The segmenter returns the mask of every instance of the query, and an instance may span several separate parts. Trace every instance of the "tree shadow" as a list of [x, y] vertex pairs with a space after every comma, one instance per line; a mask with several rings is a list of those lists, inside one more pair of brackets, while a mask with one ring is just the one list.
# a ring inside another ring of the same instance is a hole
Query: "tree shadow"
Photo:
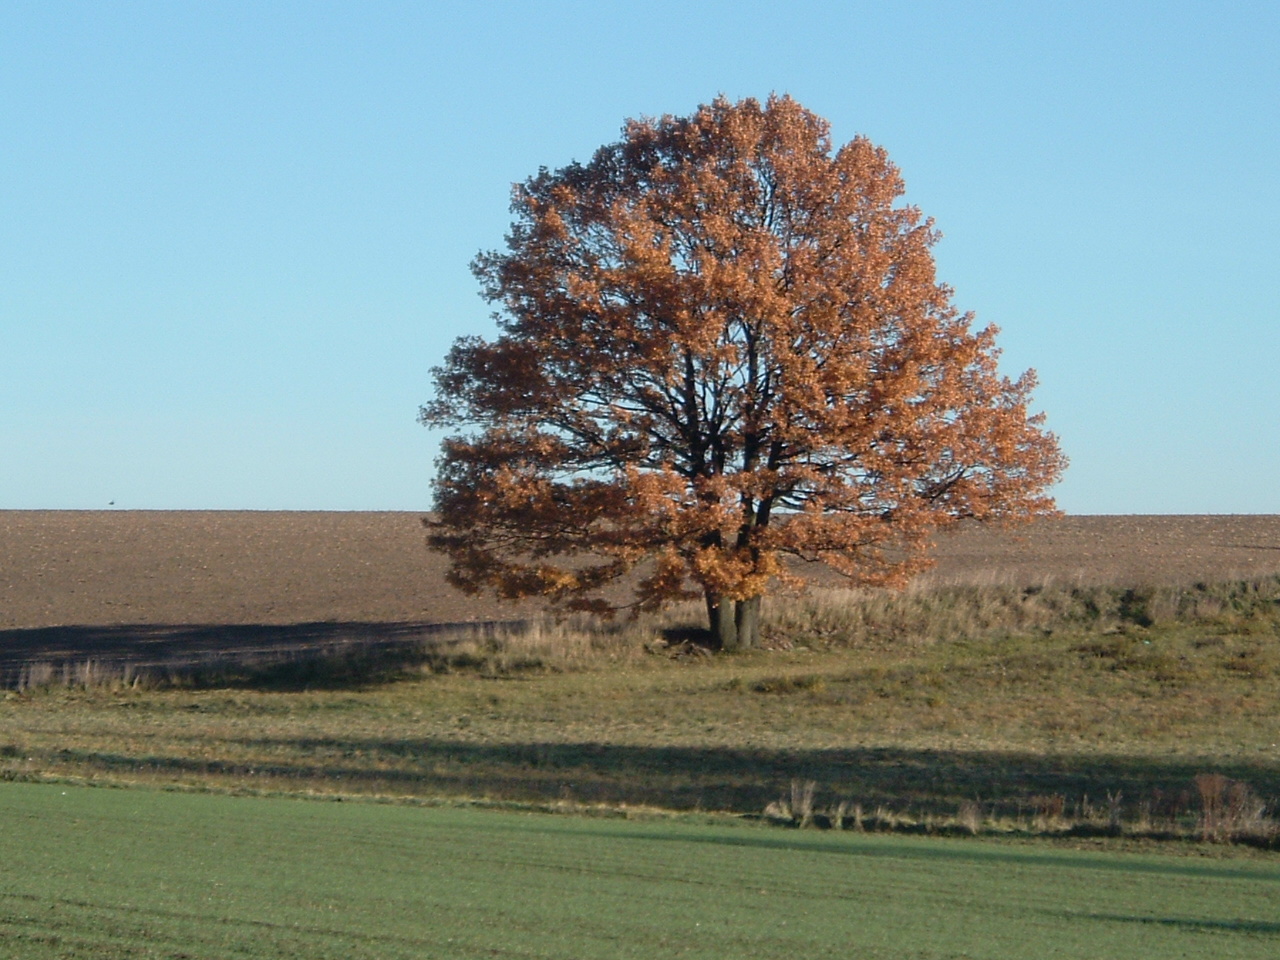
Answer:
[[1077, 812], [1082, 801], [1106, 810], [1107, 796], [1120, 797], [1128, 821], [1154, 796], [1185, 797], [1184, 815], [1194, 820], [1192, 781], [1208, 768], [1252, 785], [1274, 811], [1280, 791], [1280, 765], [1263, 762], [1208, 764], [1202, 760], [1133, 758], [1124, 756], [1050, 757], [1029, 753], [860, 747], [808, 750], [535, 742], [479, 743], [456, 739], [392, 739], [329, 737], [208, 739], [195, 735], [190, 754], [273, 757], [272, 763], [131, 755], [90, 751], [49, 750], [46, 760], [114, 772], [136, 769], [207, 776], [250, 776], [290, 783], [323, 781], [328, 788], [423, 797], [469, 797], [518, 802], [596, 804], [611, 807], [651, 807], [681, 811], [712, 810], [757, 815], [770, 803], [785, 798], [793, 781], [816, 783], [815, 810], [857, 803], [870, 820], [893, 821], [876, 815], [878, 807], [903, 817], [952, 818], [961, 803], [979, 801], [989, 815], [1031, 820], [1039, 797], [1062, 796]]
[[706, 627], [690, 625], [683, 625], [661, 629], [661, 636], [668, 645], [673, 647], [688, 644], [700, 646], [710, 649], [714, 644], [713, 637], [710, 630]]
[[[1223, 920], [1183, 917], [1157, 917], [1137, 915], [1097, 913], [1063, 913], [1048, 914], [1074, 921], [1085, 920], [1169, 927], [1191, 932], [1222, 933], [1226, 932], [1260, 934], [1265, 936], [1280, 935], [1280, 922], [1237, 919]], [[1228, 876], [1240, 877], [1239, 873]]]
[[0, 689], [19, 689], [30, 686], [102, 682], [140, 677], [195, 686], [246, 686], [273, 689], [357, 687], [393, 679], [407, 668], [449, 656], [450, 650], [470, 641], [482, 640], [527, 627], [524, 621], [472, 621], [448, 623], [405, 621], [401, 622], [320, 622], [285, 624], [186, 624], [76, 625], [0, 631]]

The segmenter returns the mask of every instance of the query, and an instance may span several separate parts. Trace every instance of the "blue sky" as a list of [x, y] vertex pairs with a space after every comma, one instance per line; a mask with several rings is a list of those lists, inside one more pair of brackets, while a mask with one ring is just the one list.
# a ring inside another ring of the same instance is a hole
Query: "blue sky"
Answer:
[[0, 6], [0, 508], [426, 509], [438, 436], [415, 424], [417, 406], [431, 397], [430, 371], [455, 337], [494, 329], [467, 264], [478, 250], [502, 245], [511, 182], [588, 155], [632, 116], [689, 112], [721, 92], [734, 99], [786, 91], [831, 122], [837, 143], [863, 133], [887, 149], [906, 177], [908, 196], [945, 234], [934, 253], [959, 306], [1001, 327], [1006, 371], [1039, 370], [1037, 400], [1073, 462], [1056, 495], [1068, 513], [1280, 513], [1280, 327], [1274, 290], [1280, 269], [1280, 7], [1272, 3], [567, 3], [161, 3], [6, 2]]

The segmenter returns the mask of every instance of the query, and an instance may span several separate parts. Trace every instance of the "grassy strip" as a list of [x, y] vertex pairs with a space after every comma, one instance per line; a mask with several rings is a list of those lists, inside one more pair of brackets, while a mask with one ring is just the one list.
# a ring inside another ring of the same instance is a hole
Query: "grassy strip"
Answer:
[[452, 957], [693, 957], [990, 958], [1202, 955], [1209, 934], [1215, 958], [1272, 957], [1280, 947], [1280, 872], [1271, 864], [1091, 853], [907, 838], [768, 832], [740, 826], [604, 821], [364, 804], [337, 804], [10, 784], [0, 786], [0, 863], [0, 948], [15, 959], [78, 958]]
[[[8, 672], [3, 681], [18, 691], [51, 687], [249, 687], [283, 689], [375, 683], [424, 672], [472, 671], [487, 675], [586, 668], [635, 659], [643, 649], [699, 642], [704, 614], [699, 604], [684, 604], [635, 620], [605, 621], [579, 616], [563, 622], [535, 621], [432, 626], [421, 624], [312, 624], [293, 627], [229, 627], [219, 656], [216, 627], [169, 628], [175, 647], [188, 634], [203, 641], [199, 657], [187, 653], [169, 663], [144, 664], [121, 659], [123, 628], [64, 628], [62, 659], [36, 659]], [[1031, 586], [1013, 583], [934, 583], [925, 578], [904, 592], [818, 588], [797, 597], [778, 596], [765, 606], [763, 632], [769, 648], [854, 649], [892, 645], [991, 640], [1060, 634], [1103, 635], [1134, 629], [1164, 632], [1198, 628], [1263, 639], [1239, 653], [1235, 669], [1269, 675], [1280, 675], [1280, 648], [1268, 642], [1280, 625], [1280, 575], [1239, 581], [1152, 586], [1074, 585], [1050, 580]], [[116, 652], [105, 658], [75, 657], [76, 629], [92, 634], [110, 633]], [[274, 639], [271, 651], [252, 652], [262, 637], [241, 651], [242, 634], [265, 634]], [[301, 638], [293, 650], [287, 639], [295, 633]], [[140, 654], [155, 644], [138, 644]]]
[[900, 831], [1122, 835], [1276, 843], [1280, 795], [1280, 579], [1141, 591], [1106, 588], [970, 586], [870, 595], [828, 594], [772, 607], [768, 650], [731, 658], [696, 655], [679, 610], [662, 619], [588, 630], [580, 623], [452, 640], [400, 661], [275, 664], [268, 673], [179, 679], [156, 688], [107, 682], [30, 689], [0, 702], [0, 776], [12, 779], [63, 777], [260, 792], [361, 794], [405, 798], [462, 797], [498, 802], [725, 811], [798, 823]]

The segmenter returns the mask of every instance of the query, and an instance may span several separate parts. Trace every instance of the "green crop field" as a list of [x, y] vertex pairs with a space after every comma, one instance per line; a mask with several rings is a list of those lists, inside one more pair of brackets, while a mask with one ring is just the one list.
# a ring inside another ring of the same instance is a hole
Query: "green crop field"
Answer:
[[590, 819], [465, 809], [9, 783], [0, 785], [0, 953], [11, 958], [316, 958], [624, 957], [791, 958], [1268, 957], [1280, 956], [1280, 865], [1272, 859], [1240, 859], [1067, 850], [1036, 844], [767, 829], [748, 825]]

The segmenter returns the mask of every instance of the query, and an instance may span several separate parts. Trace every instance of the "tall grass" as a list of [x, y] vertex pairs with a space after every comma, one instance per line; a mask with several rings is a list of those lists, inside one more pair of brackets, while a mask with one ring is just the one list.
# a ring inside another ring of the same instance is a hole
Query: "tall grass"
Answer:
[[[831, 649], [927, 643], [1060, 633], [1105, 634], [1129, 627], [1151, 628], [1212, 624], [1237, 633], [1269, 632], [1280, 626], [1280, 575], [1228, 582], [1136, 587], [1067, 584], [1050, 580], [1030, 586], [998, 581], [951, 583], [923, 579], [903, 591], [818, 588], [802, 594], [778, 594], [767, 599], [761, 626], [766, 648], [806, 646]], [[431, 673], [469, 671], [487, 675], [573, 670], [637, 658], [659, 649], [675, 655], [705, 652], [702, 604], [681, 603], [654, 614], [611, 620], [588, 617], [452, 625], [408, 640], [367, 641], [357, 638], [317, 648], [240, 653], [233, 649], [200, 660], [145, 663], [91, 659], [29, 662], [11, 676], [8, 687], [21, 691], [49, 687], [188, 687], [250, 685], [277, 687], [360, 685]], [[1233, 669], [1269, 673], [1280, 665], [1279, 650], [1260, 647], [1240, 657]]]
[[[1236, 581], [1153, 586], [1079, 585], [1050, 580], [1030, 586], [1004, 581], [952, 583], [923, 579], [902, 591], [819, 587], [803, 593], [779, 593], [766, 599], [761, 630], [768, 646], [812, 645], [830, 648], [991, 638], [1064, 632], [1105, 634], [1122, 628], [1215, 624], [1227, 630], [1248, 631], [1280, 623], [1280, 575]], [[657, 613], [608, 621], [590, 617], [534, 621], [468, 641], [456, 647], [455, 663], [470, 659], [494, 669], [531, 662], [554, 667], [584, 666], [603, 659], [630, 658], [644, 648], [666, 647], [678, 652], [706, 639], [703, 627], [705, 612], [700, 602], [674, 604]]]
[[792, 780], [788, 792], [765, 806], [761, 818], [778, 826], [870, 832], [976, 836], [1105, 837], [1156, 840], [1206, 841], [1217, 844], [1238, 844], [1263, 849], [1280, 849], [1280, 824], [1273, 810], [1248, 783], [1216, 773], [1200, 773], [1180, 790], [1168, 792], [1155, 788], [1142, 797], [1128, 802], [1122, 790], [1106, 791], [1099, 802], [1091, 802], [1087, 795], [1072, 799], [1061, 793], [1025, 797], [1014, 812], [1004, 808], [1009, 804], [963, 799], [949, 816], [945, 811], [903, 808], [883, 803], [876, 805], [872, 814], [862, 815], [863, 804], [824, 790], [815, 780]]
[[141, 689], [251, 686], [282, 689], [360, 686], [416, 677], [426, 673], [472, 672], [490, 676], [579, 669], [588, 665], [641, 657], [645, 643], [661, 632], [650, 623], [608, 622], [577, 619], [568, 621], [540, 620], [447, 625], [446, 629], [428, 630], [414, 639], [372, 640], [357, 638], [293, 648], [282, 644], [268, 650], [239, 650], [231, 645], [216, 653], [146, 662], [94, 657], [29, 661], [10, 673], [8, 688], [21, 692], [52, 688], [91, 689]]
[[1233, 629], [1280, 621], [1280, 575], [1239, 581], [1131, 587], [1108, 585], [1073, 585], [1050, 580], [1028, 586], [1010, 582], [950, 583], [923, 580], [901, 592], [880, 590], [820, 589], [769, 603], [764, 610], [764, 631], [767, 637], [836, 647], [908, 641], [927, 642], [1053, 632], [1103, 632], [1126, 626], [1157, 627], [1214, 623]]

